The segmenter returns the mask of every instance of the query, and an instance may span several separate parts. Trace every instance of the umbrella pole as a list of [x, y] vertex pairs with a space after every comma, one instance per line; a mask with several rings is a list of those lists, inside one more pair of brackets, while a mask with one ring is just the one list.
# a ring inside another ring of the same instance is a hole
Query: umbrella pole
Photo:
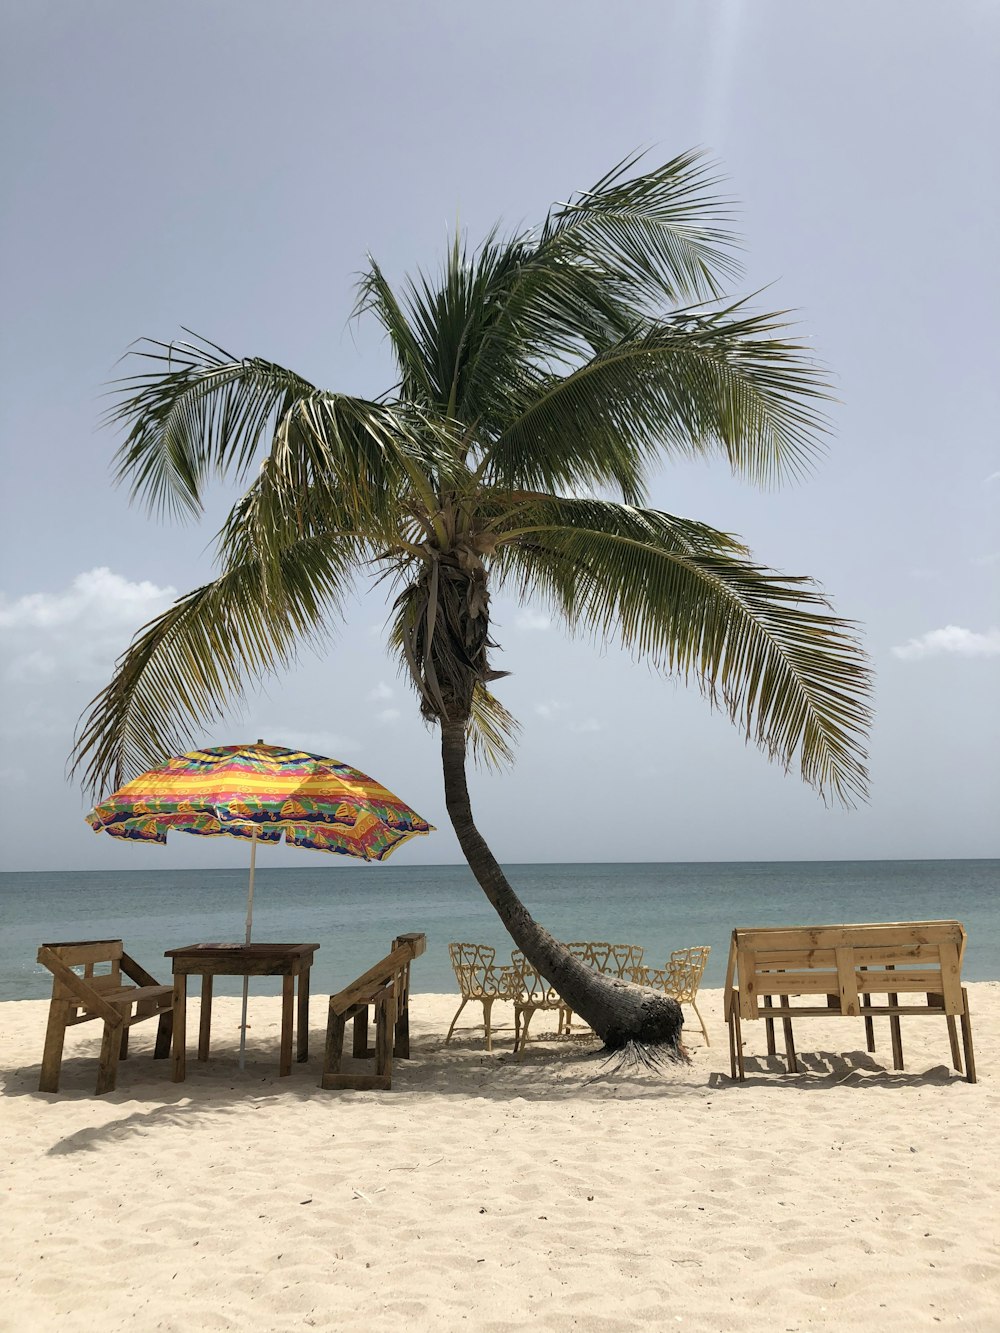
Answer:
[[[251, 941], [252, 930], [256, 848], [257, 842], [257, 830], [255, 826], [252, 833], [245, 939], [245, 943], [249, 945]], [[245, 1048], [246, 1040], [249, 976], [244, 976], [243, 981], [241, 1030], [239, 1061], [239, 1067], [241, 1071], [245, 1069]]]

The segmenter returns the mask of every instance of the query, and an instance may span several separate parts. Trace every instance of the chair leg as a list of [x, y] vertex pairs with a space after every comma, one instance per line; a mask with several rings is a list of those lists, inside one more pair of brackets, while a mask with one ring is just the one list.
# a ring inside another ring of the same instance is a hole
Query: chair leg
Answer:
[[745, 1070], [742, 1047], [741, 1021], [737, 1005], [737, 998], [732, 996], [729, 1017], [729, 1030], [731, 1074], [734, 1080], [745, 1081]]
[[450, 1040], [459, 1017], [468, 1001], [468, 998], [463, 998], [457, 1011], [453, 1019], [445, 1040], [446, 1045]]
[[953, 1015], [946, 1015], [953, 1068], [960, 1073], [962, 1072], [962, 1066], [961, 1057], [958, 1039], [957, 1024]]
[[698, 1018], [705, 1041], [707, 1046], [710, 1046], [710, 1039], [705, 1022], [693, 998], [690, 1003]]
[[491, 1012], [493, 1002], [493, 998], [485, 998], [482, 1000], [484, 1017], [485, 1041], [485, 1051], [492, 1053]]
[[963, 1005], [963, 1012], [961, 1017], [966, 1073], [967, 1080], [971, 1083], [977, 1082], [973, 1049], [971, 1023], [967, 991], [964, 987], [962, 991]]
[[69, 1000], [53, 999], [50, 1005], [39, 1080], [39, 1090], [45, 1092], [58, 1092], [60, 1069], [67, 1021], [71, 1007]]
[[523, 1058], [526, 1047], [528, 1035], [528, 1027], [531, 1018], [535, 1010], [532, 1008], [526, 1008], [523, 1013], [520, 1041], [520, 1047], [518, 1052], [519, 1058]]
[[120, 1061], [128, 1058], [128, 1048], [130, 1028], [127, 1024], [123, 1024], [120, 1041], [119, 1056]]
[[121, 1022], [113, 1023], [105, 1021], [100, 1055], [96, 1093], [100, 1095], [114, 1090], [116, 1085], [117, 1069], [121, 1047]]

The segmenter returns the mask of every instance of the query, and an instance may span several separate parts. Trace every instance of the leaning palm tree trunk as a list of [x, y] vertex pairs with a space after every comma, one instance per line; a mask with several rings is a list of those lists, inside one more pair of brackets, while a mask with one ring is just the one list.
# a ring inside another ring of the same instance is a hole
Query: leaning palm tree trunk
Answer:
[[531, 963], [568, 1004], [601, 1037], [607, 1049], [618, 1050], [632, 1040], [656, 1048], [671, 1058], [683, 1058], [680, 1038], [683, 1021], [680, 1005], [668, 997], [599, 973], [577, 959], [531, 916], [512, 888], [474, 822], [466, 777], [466, 724], [461, 721], [441, 721], [442, 759], [446, 806], [463, 854], [481, 888], [513, 939]]

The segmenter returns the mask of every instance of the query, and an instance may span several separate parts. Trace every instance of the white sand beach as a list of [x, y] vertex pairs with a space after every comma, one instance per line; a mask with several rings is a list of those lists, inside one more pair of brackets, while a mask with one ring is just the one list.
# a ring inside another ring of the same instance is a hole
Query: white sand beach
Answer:
[[[892, 1073], [887, 1031], [874, 1058], [865, 1053], [861, 1021], [801, 1022], [795, 1031], [808, 1073], [776, 1077], [752, 1061], [745, 1085], [731, 1082], [719, 990], [701, 993], [712, 1046], [687, 1022], [693, 1063], [661, 1073], [603, 1074], [594, 1039], [556, 1041], [546, 1014], [523, 1062], [511, 1057], [510, 1014], [490, 1056], [470, 1026], [442, 1044], [458, 996], [413, 996], [413, 1059], [396, 1063], [392, 1092], [323, 1092], [319, 1087], [326, 997], [312, 998], [310, 1060], [277, 1078], [278, 999], [252, 997], [250, 1058], [244, 1075], [235, 1066], [238, 999], [216, 999], [213, 1058], [205, 1065], [189, 1057], [187, 1082], [171, 1083], [169, 1061], [152, 1061], [153, 1024], [138, 1025], [114, 1093], [94, 1096], [98, 1024], [69, 1031], [59, 1094], [37, 1093], [46, 1002], [0, 1004], [3, 1202], [0, 1218], [0, 1330], [28, 1331], [373, 1329], [630, 1333], [634, 1330], [1000, 1329], [1000, 1253], [997, 1246], [1000, 982], [969, 987], [979, 1080], [972, 1086], [951, 1071], [943, 1020], [902, 1020], [906, 1073]], [[761, 1024], [747, 1024], [747, 1051], [764, 1051]]]

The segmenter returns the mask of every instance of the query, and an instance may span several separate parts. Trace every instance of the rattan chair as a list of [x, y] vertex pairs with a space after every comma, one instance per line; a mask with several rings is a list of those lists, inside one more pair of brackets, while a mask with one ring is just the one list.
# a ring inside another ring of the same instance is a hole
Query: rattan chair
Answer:
[[710, 1038], [704, 1021], [696, 1004], [696, 996], [710, 950], [709, 945], [673, 950], [664, 969], [642, 969], [644, 976], [636, 978], [652, 988], [662, 991], [679, 1002], [690, 1004], [697, 1015], [706, 1044], [710, 1046]]
[[449, 957], [463, 998], [453, 1019], [445, 1040], [450, 1041], [459, 1017], [468, 1002], [473, 999], [482, 1003], [486, 1050], [492, 1052], [491, 1011], [496, 1000], [513, 1000], [517, 982], [513, 969], [505, 965], [494, 966], [495, 948], [473, 943], [458, 942], [449, 944]]

